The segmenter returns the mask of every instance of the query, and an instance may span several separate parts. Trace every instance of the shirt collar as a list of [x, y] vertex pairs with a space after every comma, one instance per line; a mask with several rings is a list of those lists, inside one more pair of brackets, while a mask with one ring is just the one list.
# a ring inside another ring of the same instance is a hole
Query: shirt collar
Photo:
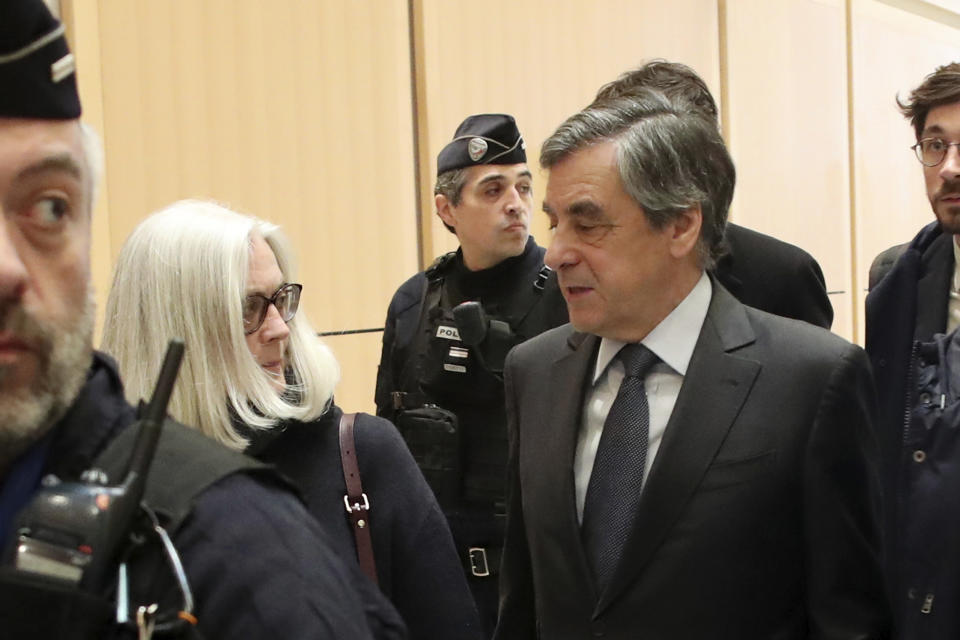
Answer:
[[[641, 342], [665, 363], [681, 376], [685, 375], [707, 313], [712, 294], [712, 285], [705, 271], [694, 287], [679, 305], [654, 328]], [[594, 385], [619, 351], [627, 343], [611, 338], [601, 338], [593, 379]]]

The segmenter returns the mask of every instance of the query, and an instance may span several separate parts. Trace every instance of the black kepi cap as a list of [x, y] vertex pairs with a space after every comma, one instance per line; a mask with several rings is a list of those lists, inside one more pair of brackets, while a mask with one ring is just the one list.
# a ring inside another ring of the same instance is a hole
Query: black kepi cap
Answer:
[[81, 108], [76, 85], [75, 62], [67, 44], [63, 24], [54, 18], [42, 0], [0, 0], [0, 117], [48, 119], [74, 119], [80, 116]]
[[526, 162], [525, 145], [522, 137], [512, 116], [503, 114], [480, 114], [467, 117], [456, 130], [453, 140], [442, 149], [438, 157], [438, 175], [455, 169], [486, 164], [510, 165]]

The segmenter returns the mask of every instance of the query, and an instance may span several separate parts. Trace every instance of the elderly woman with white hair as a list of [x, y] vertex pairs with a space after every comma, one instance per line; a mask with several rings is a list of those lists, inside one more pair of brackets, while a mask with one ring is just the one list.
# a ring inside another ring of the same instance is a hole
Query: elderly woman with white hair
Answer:
[[120, 252], [107, 305], [102, 349], [117, 359], [130, 401], [149, 396], [169, 338], [182, 336], [188, 348], [170, 403], [171, 417], [198, 428], [209, 437], [276, 467], [300, 487], [309, 510], [344, 554], [356, 556], [365, 541], [354, 532], [368, 530], [377, 581], [407, 623], [411, 638], [479, 638], [479, 621], [445, 518], [398, 432], [387, 420], [358, 413], [353, 430], [362, 488], [369, 502], [368, 522], [349, 522], [344, 498], [347, 493], [339, 440], [341, 411], [333, 402], [333, 391], [339, 377], [338, 364], [298, 307], [302, 288], [295, 280], [292, 250], [277, 226], [207, 201], [180, 201], [146, 219], [133, 232]]

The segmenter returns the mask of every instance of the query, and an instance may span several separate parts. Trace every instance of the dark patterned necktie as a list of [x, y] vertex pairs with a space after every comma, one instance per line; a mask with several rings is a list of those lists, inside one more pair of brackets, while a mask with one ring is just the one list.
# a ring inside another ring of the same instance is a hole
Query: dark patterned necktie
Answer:
[[641, 344], [628, 344], [621, 349], [617, 356], [625, 366], [625, 376], [605, 421], [586, 494], [581, 531], [585, 552], [595, 575], [600, 593], [604, 590], [617, 565], [633, 523], [640, 496], [647, 453], [649, 424], [649, 411], [644, 385], [644, 376], [658, 360], [657, 356]]

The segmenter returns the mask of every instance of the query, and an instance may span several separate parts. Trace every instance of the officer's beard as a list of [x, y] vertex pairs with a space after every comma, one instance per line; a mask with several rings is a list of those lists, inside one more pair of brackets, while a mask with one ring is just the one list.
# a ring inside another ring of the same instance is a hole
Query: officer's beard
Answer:
[[85, 380], [91, 360], [95, 305], [92, 289], [88, 294], [80, 315], [71, 319], [69, 326], [58, 326], [53, 323], [41, 321], [27, 312], [19, 302], [0, 304], [0, 330], [7, 331], [31, 346], [32, 352], [38, 360], [35, 378], [30, 381], [17, 381], [9, 378], [16, 373], [13, 367], [0, 366], [0, 479], [8, 465], [44, 434], [61, 418], [73, 402]]

